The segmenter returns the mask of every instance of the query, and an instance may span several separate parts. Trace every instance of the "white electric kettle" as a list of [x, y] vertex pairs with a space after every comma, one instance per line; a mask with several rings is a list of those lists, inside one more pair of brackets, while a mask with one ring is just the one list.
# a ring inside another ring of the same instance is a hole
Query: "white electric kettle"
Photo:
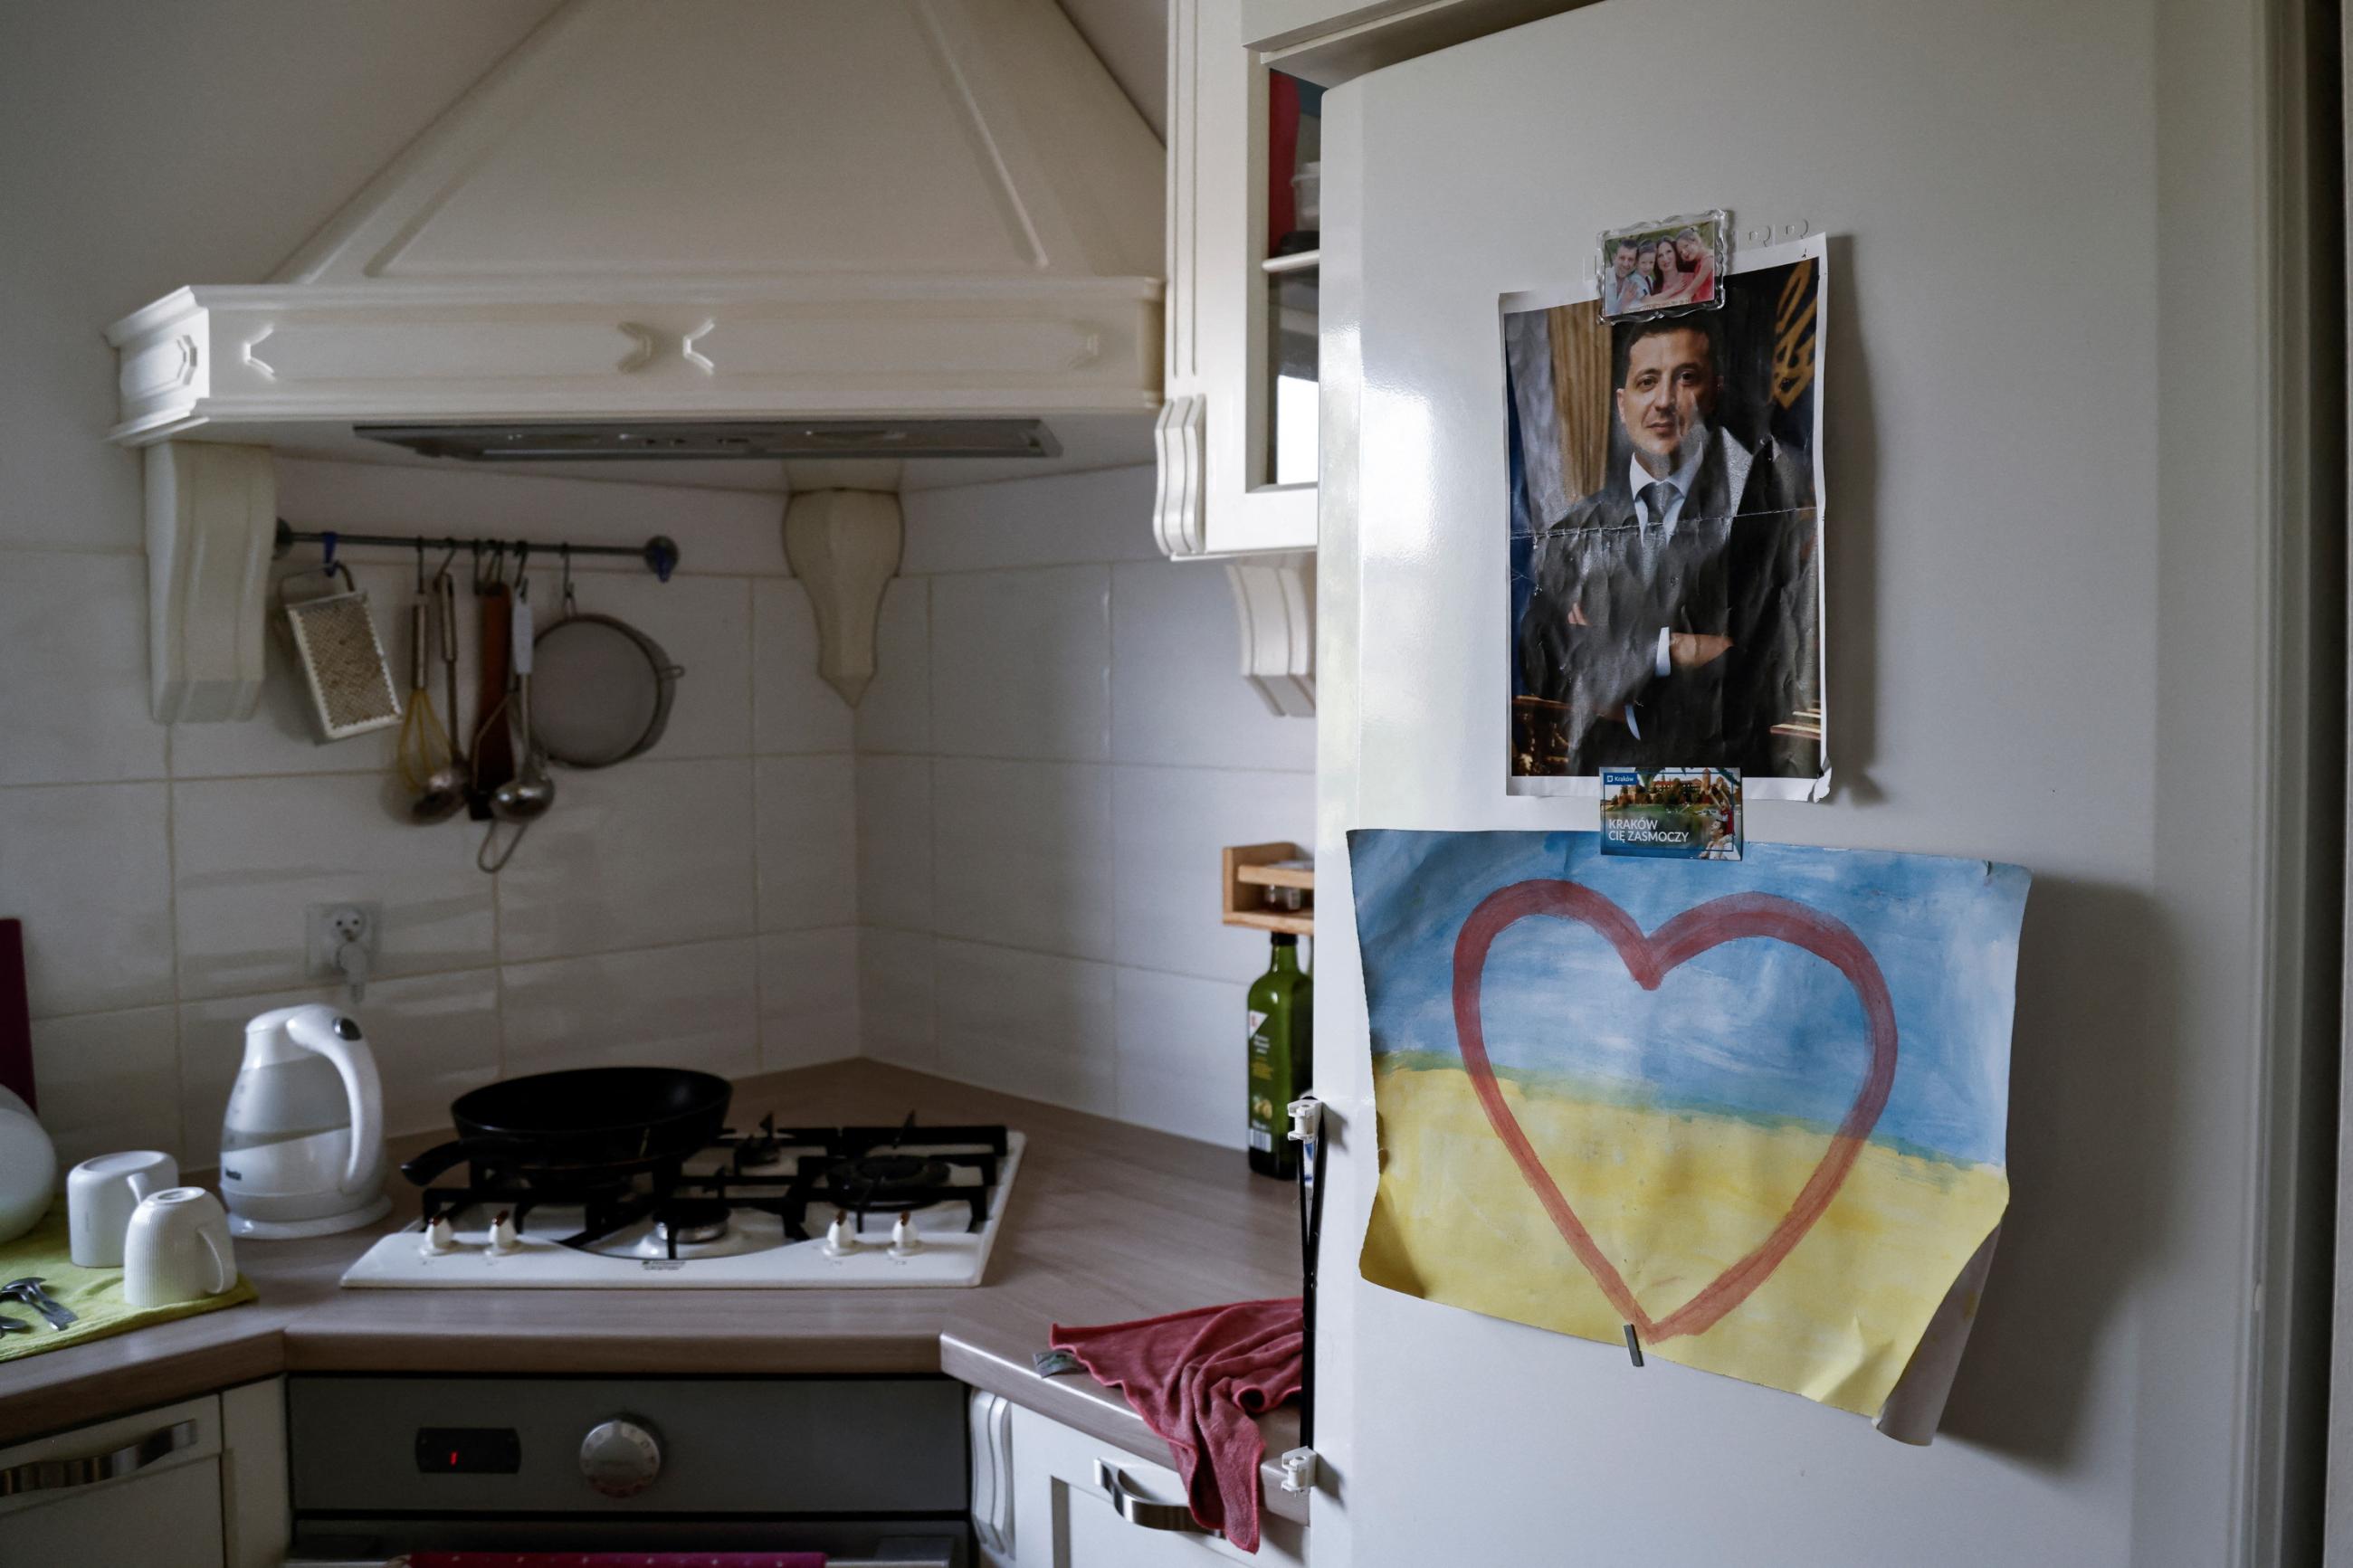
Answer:
[[234, 1235], [259, 1238], [287, 1238], [323, 1235], [364, 1226], [388, 1213], [380, 1080], [359, 1024], [325, 1005], [312, 1004], [265, 1012], [247, 1025], [244, 1058], [224, 1118], [219, 1182]]

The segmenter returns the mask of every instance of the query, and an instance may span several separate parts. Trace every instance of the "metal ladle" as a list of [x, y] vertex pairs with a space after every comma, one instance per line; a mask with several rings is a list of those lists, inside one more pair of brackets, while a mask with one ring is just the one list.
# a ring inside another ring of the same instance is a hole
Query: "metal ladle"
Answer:
[[[493, 821], [478, 853], [478, 868], [491, 873], [502, 868], [519, 846], [530, 824], [544, 815], [553, 805], [556, 789], [531, 729], [531, 659], [533, 639], [527, 582], [520, 582], [512, 619], [512, 667], [515, 672], [515, 720], [522, 732], [523, 754], [514, 775], [492, 789], [489, 804]], [[490, 856], [500, 822], [516, 825], [517, 831], [493, 860]]]
[[526, 661], [518, 673], [517, 720], [523, 737], [524, 754], [515, 776], [499, 785], [491, 795], [491, 810], [497, 819], [525, 824], [544, 815], [553, 806], [556, 786], [546, 770], [543, 754], [531, 734], [531, 678]]

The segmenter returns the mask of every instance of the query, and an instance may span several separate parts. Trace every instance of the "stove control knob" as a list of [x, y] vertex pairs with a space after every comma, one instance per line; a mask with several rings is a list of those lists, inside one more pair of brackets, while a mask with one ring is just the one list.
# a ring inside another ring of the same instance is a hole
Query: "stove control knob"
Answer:
[[579, 1449], [581, 1471], [596, 1491], [612, 1498], [626, 1498], [638, 1494], [651, 1485], [659, 1474], [662, 1459], [660, 1446], [654, 1434], [642, 1424], [624, 1416], [612, 1417], [587, 1432]]

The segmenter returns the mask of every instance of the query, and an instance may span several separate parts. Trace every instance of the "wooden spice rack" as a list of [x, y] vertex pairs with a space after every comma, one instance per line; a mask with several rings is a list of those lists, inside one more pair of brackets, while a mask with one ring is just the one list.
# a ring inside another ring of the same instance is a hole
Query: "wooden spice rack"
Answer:
[[[1277, 862], [1308, 858], [1307, 851], [1289, 841], [1225, 847], [1221, 850], [1222, 923], [1229, 925], [1312, 936], [1314, 930], [1314, 868], [1282, 867]], [[1296, 910], [1267, 905], [1265, 889], [1303, 889], [1303, 907]]]

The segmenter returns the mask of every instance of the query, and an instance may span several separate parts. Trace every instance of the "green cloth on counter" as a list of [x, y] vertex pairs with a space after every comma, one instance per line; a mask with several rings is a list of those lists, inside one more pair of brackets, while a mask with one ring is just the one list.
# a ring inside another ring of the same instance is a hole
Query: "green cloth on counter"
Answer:
[[57, 1302], [78, 1315], [79, 1321], [62, 1330], [55, 1329], [32, 1307], [12, 1298], [0, 1298], [0, 1314], [33, 1324], [33, 1331], [0, 1333], [0, 1362], [110, 1336], [132, 1330], [254, 1300], [258, 1293], [242, 1275], [228, 1291], [195, 1300], [152, 1308], [134, 1307], [124, 1299], [122, 1268], [87, 1268], [70, 1262], [66, 1205], [60, 1197], [37, 1226], [22, 1237], [0, 1246], [0, 1283], [30, 1276], [44, 1279], [44, 1290]]

